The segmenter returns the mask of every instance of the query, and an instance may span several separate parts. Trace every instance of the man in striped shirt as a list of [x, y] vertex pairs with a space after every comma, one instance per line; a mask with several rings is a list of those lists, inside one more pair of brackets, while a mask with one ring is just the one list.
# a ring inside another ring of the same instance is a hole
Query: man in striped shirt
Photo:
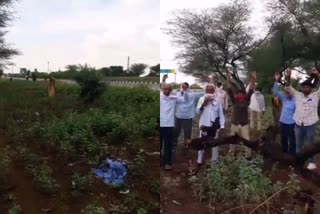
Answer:
[[[302, 92], [297, 91], [290, 85], [291, 73], [291, 67], [286, 72], [286, 76], [287, 82], [286, 87], [290, 92], [294, 98], [296, 103], [296, 110], [294, 114], [295, 128], [296, 141], [297, 147], [297, 152], [301, 151], [306, 144], [314, 144], [315, 142], [316, 128], [316, 124], [319, 120], [318, 115], [318, 106], [320, 95], [320, 89], [312, 93], [312, 87], [313, 85], [311, 81], [306, 81], [301, 84], [302, 88]], [[307, 168], [311, 170], [316, 169], [315, 158], [311, 157]], [[312, 73], [319, 78], [319, 73], [314, 69]]]

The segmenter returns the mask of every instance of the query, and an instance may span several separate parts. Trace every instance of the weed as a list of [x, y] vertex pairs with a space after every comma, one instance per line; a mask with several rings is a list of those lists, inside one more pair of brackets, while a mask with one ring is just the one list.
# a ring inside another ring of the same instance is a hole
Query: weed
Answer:
[[93, 205], [88, 205], [83, 212], [86, 214], [107, 214], [106, 210], [104, 208], [95, 206]]
[[58, 187], [59, 187], [55, 180], [52, 176], [53, 174], [53, 170], [48, 166], [44, 164], [43, 164], [33, 170], [33, 180], [37, 188], [42, 192], [50, 195], [56, 192]]
[[8, 210], [8, 214], [18, 214], [22, 213], [22, 210], [20, 206], [15, 204]]
[[160, 197], [160, 181], [158, 180], [153, 180], [150, 187], [150, 191], [154, 194]]
[[81, 176], [80, 174], [76, 173], [72, 176], [72, 190], [75, 195], [80, 194], [86, 192], [91, 185], [92, 183], [92, 177], [91, 175], [87, 175]]
[[7, 182], [8, 180], [9, 168], [11, 161], [10, 155], [10, 151], [9, 147], [7, 147], [0, 150], [0, 183], [1, 184], [3, 184]]
[[212, 164], [197, 177], [191, 177], [190, 182], [194, 184], [197, 195], [200, 199], [208, 198], [210, 203], [214, 203], [226, 201], [231, 201], [239, 203], [252, 202], [258, 202], [265, 199], [273, 192], [279, 188], [279, 186], [272, 184], [271, 180], [263, 174], [261, 167], [263, 161], [261, 157], [257, 158], [253, 163], [249, 164], [247, 162], [244, 158], [239, 156], [235, 158], [227, 157], [222, 157], [220, 164]]

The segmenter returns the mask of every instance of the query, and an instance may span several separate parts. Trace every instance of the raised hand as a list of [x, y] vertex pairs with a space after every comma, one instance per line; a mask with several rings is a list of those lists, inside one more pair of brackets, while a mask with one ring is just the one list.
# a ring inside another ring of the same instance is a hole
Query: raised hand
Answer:
[[257, 78], [256, 71], [253, 71], [251, 74], [251, 76], [253, 79], [254, 80], [258, 79]]
[[286, 69], [285, 74], [286, 77], [291, 77], [291, 73], [292, 69], [290, 67]]
[[164, 76], [163, 74], [162, 82], [166, 82], [166, 80], [168, 77], [168, 75], [166, 73]]

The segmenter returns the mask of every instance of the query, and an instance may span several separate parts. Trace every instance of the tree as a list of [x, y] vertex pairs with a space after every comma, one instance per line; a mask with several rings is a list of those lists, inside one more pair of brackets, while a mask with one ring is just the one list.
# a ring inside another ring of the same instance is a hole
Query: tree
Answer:
[[10, 23], [13, 19], [12, 5], [15, 0], [0, 0], [0, 67], [4, 67], [8, 65], [10, 63], [9, 60], [10, 60], [12, 56], [20, 54], [19, 53], [19, 52], [8, 44], [4, 38], [7, 32], [5, 29], [9, 26]]
[[189, 10], [178, 11], [175, 15], [175, 17], [167, 22], [168, 28], [164, 31], [174, 39], [171, 41], [183, 50], [175, 57], [181, 61], [181, 69], [184, 73], [188, 73], [198, 77], [206, 76], [211, 73], [215, 72], [225, 79], [227, 70], [230, 70], [232, 76], [240, 87], [245, 88], [240, 76], [245, 75], [246, 61], [250, 53], [260, 46], [267, 37], [269, 33], [261, 40], [254, 39], [251, 27], [247, 23], [250, 17], [251, 12], [249, 3], [244, 0], [235, 0], [228, 5], [222, 5], [215, 8], [207, 9], [200, 12]]
[[80, 70], [80, 66], [79, 65], [71, 64], [72, 65], [68, 65], [64, 68], [66, 68], [66, 71], [78, 72]]
[[80, 97], [85, 101], [83, 102], [92, 103], [96, 100], [102, 95], [105, 90], [106, 86], [101, 80], [101, 77], [98, 72], [91, 72], [87, 70], [85, 71], [78, 72], [74, 79], [79, 85], [80, 87]]
[[309, 67], [311, 61], [314, 66], [318, 66], [320, 58], [320, 2], [317, 0], [302, 1], [298, 0], [272, 0], [269, 4], [269, 9], [271, 16], [269, 17], [269, 21], [276, 24], [281, 23], [291, 23], [291, 30], [294, 34], [294, 41], [298, 48], [300, 49], [296, 49], [295, 56], [296, 57], [292, 57], [291, 62], [301, 63]]
[[109, 67], [111, 71], [111, 76], [124, 76], [125, 73], [122, 66], [111, 66]]
[[100, 71], [103, 75], [107, 76], [111, 76], [112, 74], [112, 70], [111, 69], [107, 67], [104, 67], [100, 69]]
[[158, 65], [152, 66], [150, 67], [150, 71], [148, 75], [148, 76], [153, 77], [160, 76], [160, 64], [156, 64]]
[[137, 64], [132, 64], [129, 70], [129, 75], [135, 76], [139, 76], [144, 73], [144, 71], [148, 66], [147, 64], [139, 63], [135, 63]]

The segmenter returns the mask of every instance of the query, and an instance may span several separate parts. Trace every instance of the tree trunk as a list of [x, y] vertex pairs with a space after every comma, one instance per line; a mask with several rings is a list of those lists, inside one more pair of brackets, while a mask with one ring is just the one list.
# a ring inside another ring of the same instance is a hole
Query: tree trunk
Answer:
[[303, 167], [305, 163], [310, 157], [320, 153], [320, 143], [312, 144], [314, 145], [306, 146], [302, 151], [298, 152], [295, 157], [291, 155], [283, 152], [280, 144], [274, 141], [276, 137], [279, 133], [279, 129], [273, 126], [266, 128], [266, 134], [261, 138], [255, 141], [249, 141], [243, 138], [236, 134], [233, 136], [216, 139], [210, 137], [193, 139], [190, 144], [191, 148], [198, 150], [209, 149], [216, 146], [225, 145], [235, 145], [241, 143], [253, 150], [258, 152], [263, 155], [265, 159], [269, 159], [274, 162], [278, 162], [282, 166], [287, 166], [285, 167], [293, 166], [295, 172], [319, 187], [320, 187], [320, 175], [316, 171], [312, 171]]

